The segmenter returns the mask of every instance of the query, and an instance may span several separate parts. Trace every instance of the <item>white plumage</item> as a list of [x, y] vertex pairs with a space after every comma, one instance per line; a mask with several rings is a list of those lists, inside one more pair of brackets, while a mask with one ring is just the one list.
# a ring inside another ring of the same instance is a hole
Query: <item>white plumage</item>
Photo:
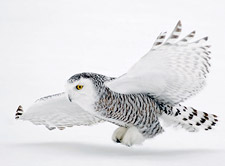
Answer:
[[16, 119], [28, 120], [37, 125], [44, 125], [49, 129], [71, 127], [75, 125], [91, 125], [103, 121], [108, 121], [120, 126], [113, 134], [112, 139], [117, 142], [130, 146], [134, 144], [141, 144], [146, 138], [151, 138], [164, 131], [160, 124], [158, 118], [173, 124], [179, 125], [189, 131], [197, 131], [200, 129], [211, 130], [218, 120], [216, 115], [198, 111], [190, 107], [181, 106], [179, 103], [196, 94], [202, 89], [205, 84], [207, 74], [208, 74], [210, 65], [209, 60], [210, 60], [208, 48], [211, 48], [206, 43], [207, 37], [201, 39], [197, 41], [189, 42], [194, 36], [195, 30], [182, 39], [178, 40], [182, 26], [180, 20], [172, 33], [165, 41], [166, 33], [161, 33], [157, 38], [150, 51], [128, 70], [128, 72], [118, 78], [111, 78], [99, 74], [89, 73], [83, 73], [72, 76], [67, 82], [66, 92], [42, 98], [36, 102], [24, 113], [21, 106], [17, 109]]
[[153, 46], [153, 48], [134, 65], [130, 68], [128, 72], [119, 78], [109, 82], [106, 85], [112, 90], [119, 93], [123, 93], [127, 94], [134, 93], [149, 93], [154, 96], [159, 100], [172, 105], [178, 104], [201, 90], [205, 83], [206, 74], [208, 73], [208, 69], [210, 64], [208, 62], [209, 57], [208, 56], [209, 52], [207, 50], [208, 46], [203, 42], [208, 38], [204, 38], [201, 40], [190, 43], [189, 40], [194, 37], [194, 33], [189, 34], [188, 36], [181, 40], [177, 42], [176, 41], [180, 34], [181, 30], [181, 24], [179, 21], [174, 30], [168, 39], [163, 43], [165, 37], [165, 33], [160, 34]]
[[[28, 108], [24, 114], [21, 112], [22, 115], [18, 115], [16, 116], [22, 120], [26, 120], [30, 121], [36, 125], [44, 125], [49, 129], [51, 130], [56, 128], [60, 129], [60, 130], [65, 128], [66, 127], [71, 127], [75, 125], [77, 126], [84, 125], [92, 125], [97, 123], [101, 121], [103, 121], [98, 118], [97, 118], [83, 110], [81, 107], [73, 103], [69, 102], [69, 101], [65, 93], [61, 93], [53, 95], [45, 97], [44, 97], [36, 101], [33, 105]], [[23, 110], [20, 106], [19, 112]]]

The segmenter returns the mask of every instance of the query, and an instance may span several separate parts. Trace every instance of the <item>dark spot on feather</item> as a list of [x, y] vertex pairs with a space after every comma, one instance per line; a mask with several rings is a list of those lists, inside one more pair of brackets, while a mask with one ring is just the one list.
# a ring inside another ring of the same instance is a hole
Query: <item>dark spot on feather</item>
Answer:
[[200, 47], [201, 49], [206, 50], [206, 48], [204, 47]]
[[193, 108], [192, 107], [193, 111], [194, 112], [197, 114], [197, 110]]
[[207, 55], [209, 55], [209, 53], [207, 52], [203, 52]]
[[187, 42], [187, 39], [185, 38], [180, 41]]
[[216, 120], [215, 118], [214, 121], [218, 122], [217, 118]]
[[208, 39], [208, 37], [204, 37], [203, 40], [207, 41]]
[[214, 122], [213, 121], [211, 125], [214, 126], [217, 124]]
[[198, 126], [202, 125], [198, 122], [195, 124]]
[[207, 120], [205, 119], [201, 118], [200, 122], [203, 123]]
[[177, 28], [176, 31], [177, 32], [181, 32], [181, 28]]
[[194, 37], [194, 34], [192, 33], [187, 36], [189, 37]]
[[212, 129], [210, 125], [208, 128], [208, 129]]
[[208, 113], [204, 112], [203, 111], [204, 115], [204, 116], [208, 116]]
[[156, 42], [155, 45], [156, 46], [161, 44], [163, 42]]
[[193, 116], [191, 113], [189, 116], [189, 120], [190, 120], [194, 117]]
[[181, 114], [179, 109], [177, 109], [177, 113], [176, 111], [175, 116], [177, 116]]
[[206, 116], [203, 117], [207, 120], [208, 120], [210, 119]]
[[159, 39], [164, 39], [165, 37], [165, 35], [161, 35], [160, 37], [159, 35]]
[[217, 118], [217, 116], [213, 114], [213, 117]]
[[195, 112], [193, 112], [193, 115], [197, 116], [197, 113]]
[[174, 39], [178, 38], [178, 35], [173, 35], [169, 38]]
[[184, 121], [187, 121], [189, 119], [183, 118]]

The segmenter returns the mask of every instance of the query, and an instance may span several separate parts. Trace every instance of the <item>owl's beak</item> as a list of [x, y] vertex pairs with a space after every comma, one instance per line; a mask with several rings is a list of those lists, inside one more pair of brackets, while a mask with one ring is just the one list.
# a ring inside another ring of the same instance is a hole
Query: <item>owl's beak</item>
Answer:
[[68, 98], [71, 103], [72, 101], [72, 100], [69, 94], [68, 97]]

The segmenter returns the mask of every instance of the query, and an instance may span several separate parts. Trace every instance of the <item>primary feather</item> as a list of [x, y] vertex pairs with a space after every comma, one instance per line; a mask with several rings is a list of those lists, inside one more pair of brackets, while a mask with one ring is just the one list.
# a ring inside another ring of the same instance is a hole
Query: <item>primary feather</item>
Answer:
[[175, 105], [198, 93], [202, 89], [205, 84], [206, 77], [209, 71], [210, 64], [209, 61], [210, 57], [209, 56], [210, 52], [208, 50], [209, 46], [206, 45], [207, 37], [194, 42], [189, 42], [190, 39], [194, 37], [194, 31], [181, 40], [176, 41], [181, 32], [181, 24], [179, 21], [174, 30], [168, 39], [163, 43], [163, 39], [166, 37], [164, 33], [159, 36], [150, 51], [137, 62], [134, 66], [129, 69], [127, 73], [120, 77], [116, 79], [106, 83], [106, 85], [112, 90], [119, 93], [129, 94], [132, 93], [149, 93], [155, 97], [158, 101], [173, 105]]
[[69, 127], [83, 125], [92, 125], [100, 122], [101, 120], [90, 114], [81, 108], [81, 107], [74, 103], [69, 102], [69, 101], [65, 93], [60, 93], [58, 94], [52, 95], [45, 97], [39, 99], [24, 112], [23, 113], [23, 108], [19, 105], [16, 115], [16, 119], [24, 120], [29, 121], [35, 124], [36, 125], [44, 125], [49, 129], [51, 130], [56, 128], [60, 129], [64, 129], [65, 127]]

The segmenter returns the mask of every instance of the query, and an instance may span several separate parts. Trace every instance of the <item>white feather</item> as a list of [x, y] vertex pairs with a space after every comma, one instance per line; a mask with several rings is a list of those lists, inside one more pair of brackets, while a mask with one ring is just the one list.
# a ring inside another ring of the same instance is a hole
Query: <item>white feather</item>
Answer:
[[[210, 65], [208, 61], [210, 52], [207, 51], [208, 47], [204, 42], [198, 42], [201, 41], [207, 41], [207, 37], [195, 42], [188, 43], [189, 38], [193, 37], [194, 33], [189, 34], [182, 42], [175, 43], [174, 39], [170, 39], [171, 37], [178, 38], [181, 30], [181, 23], [179, 22], [169, 38], [168, 38], [164, 44], [162, 44], [155, 49], [152, 49], [144, 56], [133, 66], [130, 69], [127, 73], [116, 79], [106, 83], [106, 85], [112, 90], [116, 92], [125, 94], [136, 93], [149, 93], [159, 100], [169, 104], [174, 105], [183, 101], [189, 97], [195, 94], [201, 90], [205, 83], [205, 79]], [[179, 28], [178, 32], [175, 31]]]
[[85, 111], [79, 106], [76, 104], [69, 101], [65, 93], [61, 93], [59, 94], [58, 94], [42, 98], [38, 100], [22, 114], [19, 118], [19, 119], [23, 120], [27, 120], [37, 125], [45, 125], [48, 129], [52, 129], [56, 128], [63, 129], [66, 127], [71, 127], [75, 125], [79, 126], [80, 125], [91, 125], [100, 122], [101, 120], [92, 115]]

